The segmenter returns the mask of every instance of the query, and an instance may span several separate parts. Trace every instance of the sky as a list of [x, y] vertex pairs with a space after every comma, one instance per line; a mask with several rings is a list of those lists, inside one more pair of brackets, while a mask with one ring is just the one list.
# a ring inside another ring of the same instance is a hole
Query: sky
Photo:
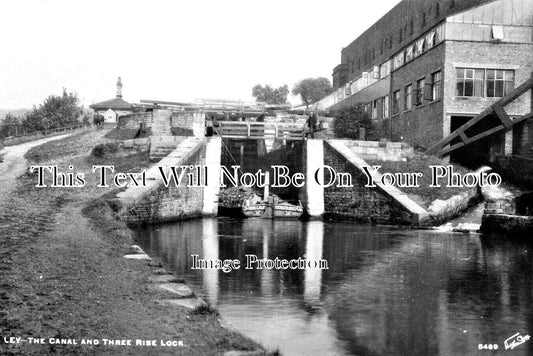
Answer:
[[[151, 1], [79, 0], [2, 0], [0, 4], [0, 109], [30, 108], [41, 103], [48, 95], [61, 95], [63, 88], [76, 93], [85, 106], [115, 97], [117, 77], [123, 78], [123, 99], [136, 104], [142, 99], [188, 102], [201, 98], [253, 101], [252, 88], [255, 84], [279, 86], [286, 84], [291, 88], [301, 79], [321, 76], [330, 79], [334, 67], [340, 63], [340, 51], [401, 0], [330, 0], [326, 1], [274, 0], [267, 1], [237, 0]], [[298, 98], [289, 98], [294, 105]]]

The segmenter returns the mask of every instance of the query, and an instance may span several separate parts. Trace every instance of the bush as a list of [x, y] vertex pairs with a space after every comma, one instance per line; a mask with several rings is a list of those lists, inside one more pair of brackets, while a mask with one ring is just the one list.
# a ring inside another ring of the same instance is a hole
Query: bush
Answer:
[[96, 146], [92, 149], [91, 156], [99, 158], [102, 158], [108, 155], [113, 154], [118, 152], [119, 146], [117, 143], [103, 143]]
[[376, 139], [376, 129], [369, 114], [364, 109], [363, 105], [356, 105], [341, 109], [332, 113], [335, 118], [334, 131], [336, 137], [341, 138], [359, 139], [359, 133], [362, 127], [366, 130], [366, 139]]
[[73, 93], [68, 93], [64, 88], [62, 96], [51, 95], [38, 107], [34, 107], [31, 111], [27, 113], [21, 123], [28, 132], [41, 131], [78, 124], [78, 118], [82, 115], [83, 110], [79, 103], [77, 95]]

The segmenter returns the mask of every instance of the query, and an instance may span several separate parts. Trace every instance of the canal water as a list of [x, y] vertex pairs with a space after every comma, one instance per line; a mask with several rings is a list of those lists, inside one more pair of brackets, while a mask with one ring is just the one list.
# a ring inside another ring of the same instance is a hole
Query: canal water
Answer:
[[[505, 352], [505, 339], [512, 346], [510, 337], [525, 336], [533, 332], [533, 249], [528, 243], [474, 234], [463, 234], [313, 221], [308, 222], [279, 220], [217, 218], [186, 221], [138, 229], [138, 243], [150, 254], [159, 256], [168, 269], [185, 278], [198, 294], [218, 307], [222, 316], [241, 332], [271, 349], [278, 349], [285, 355], [447, 355], [482, 354], [533, 355], [533, 341], [526, 341]], [[191, 270], [193, 253], [204, 259], [241, 259], [244, 264], [246, 254], [253, 254], [261, 258], [297, 259], [304, 256], [309, 260], [327, 259], [329, 269], [278, 270], [274, 269], [238, 269], [227, 273], [213, 269]], [[479, 347], [499, 348], [495, 351], [480, 350]]]

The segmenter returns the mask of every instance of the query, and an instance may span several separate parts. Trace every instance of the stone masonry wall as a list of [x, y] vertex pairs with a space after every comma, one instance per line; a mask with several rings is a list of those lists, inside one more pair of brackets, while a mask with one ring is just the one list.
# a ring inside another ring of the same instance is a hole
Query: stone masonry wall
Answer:
[[[352, 177], [354, 187], [349, 188], [341, 187], [334, 187], [324, 188], [324, 203], [325, 217], [342, 218], [388, 224], [410, 224], [414, 221], [412, 214], [378, 188], [366, 188], [367, 180], [366, 176], [350, 162], [328, 144], [324, 144], [324, 164], [332, 167], [338, 172], [344, 172], [349, 173]], [[327, 175], [324, 181], [329, 181]]]
[[523, 156], [528, 158], [533, 159], [533, 118], [524, 122], [520, 123], [516, 125], [512, 128], [513, 134], [513, 146], [512, 153], [518, 155]]
[[184, 111], [182, 112], [173, 112], [170, 118], [170, 122], [171, 130], [173, 135], [184, 136], [193, 136], [200, 137], [204, 136], [205, 120], [205, 113], [198, 111]]
[[134, 113], [120, 117], [117, 127], [119, 129], [139, 129], [141, 124], [144, 124], [145, 128], [150, 128], [152, 125], [152, 112], [138, 112]]
[[[188, 165], [205, 165], [205, 158], [206, 146], [205, 142], [194, 139], [190, 139], [183, 142], [169, 157], [165, 158], [147, 172], [148, 188], [129, 188], [129, 192], [119, 193], [117, 196], [127, 207], [122, 215], [124, 220], [130, 223], [153, 223], [177, 220], [202, 216], [203, 210], [203, 187], [189, 187], [185, 180], [178, 187], [172, 183], [166, 188], [163, 183], [157, 167]], [[140, 189], [137, 193], [134, 189]]]

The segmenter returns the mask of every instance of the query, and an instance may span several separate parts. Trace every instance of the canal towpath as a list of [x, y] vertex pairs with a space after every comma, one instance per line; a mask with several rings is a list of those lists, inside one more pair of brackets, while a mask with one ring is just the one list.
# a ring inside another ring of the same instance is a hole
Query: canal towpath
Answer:
[[[127, 251], [132, 241], [130, 231], [121, 225], [96, 224], [81, 212], [94, 198], [107, 192], [89, 179], [84, 188], [36, 188], [36, 175], [25, 173], [29, 164], [52, 164], [64, 168], [72, 164], [75, 171], [88, 173], [92, 167], [87, 155], [96, 144], [110, 142], [104, 136], [108, 130], [94, 130], [75, 134], [70, 137], [39, 146], [27, 163], [21, 158], [30, 147], [41, 143], [34, 142], [7, 148], [0, 163], [2, 178], [0, 202], [0, 335], [8, 338], [44, 338], [44, 344], [7, 343], [0, 339], [0, 355], [65, 354], [107, 355], [111, 354], [156, 355], [211, 355], [233, 350], [254, 350], [259, 347], [256, 343], [232, 331], [222, 328], [218, 322], [216, 313], [191, 313], [182, 308], [169, 308], [156, 302], [160, 295], [148, 287], [154, 270], [144, 262], [127, 260], [122, 257]], [[158, 347], [134, 346], [112, 347], [101, 344], [94, 346], [80, 345], [80, 339], [145, 340], [181, 341], [184, 346], [174, 347]], [[77, 340], [78, 344], [54, 345], [49, 339]]]

